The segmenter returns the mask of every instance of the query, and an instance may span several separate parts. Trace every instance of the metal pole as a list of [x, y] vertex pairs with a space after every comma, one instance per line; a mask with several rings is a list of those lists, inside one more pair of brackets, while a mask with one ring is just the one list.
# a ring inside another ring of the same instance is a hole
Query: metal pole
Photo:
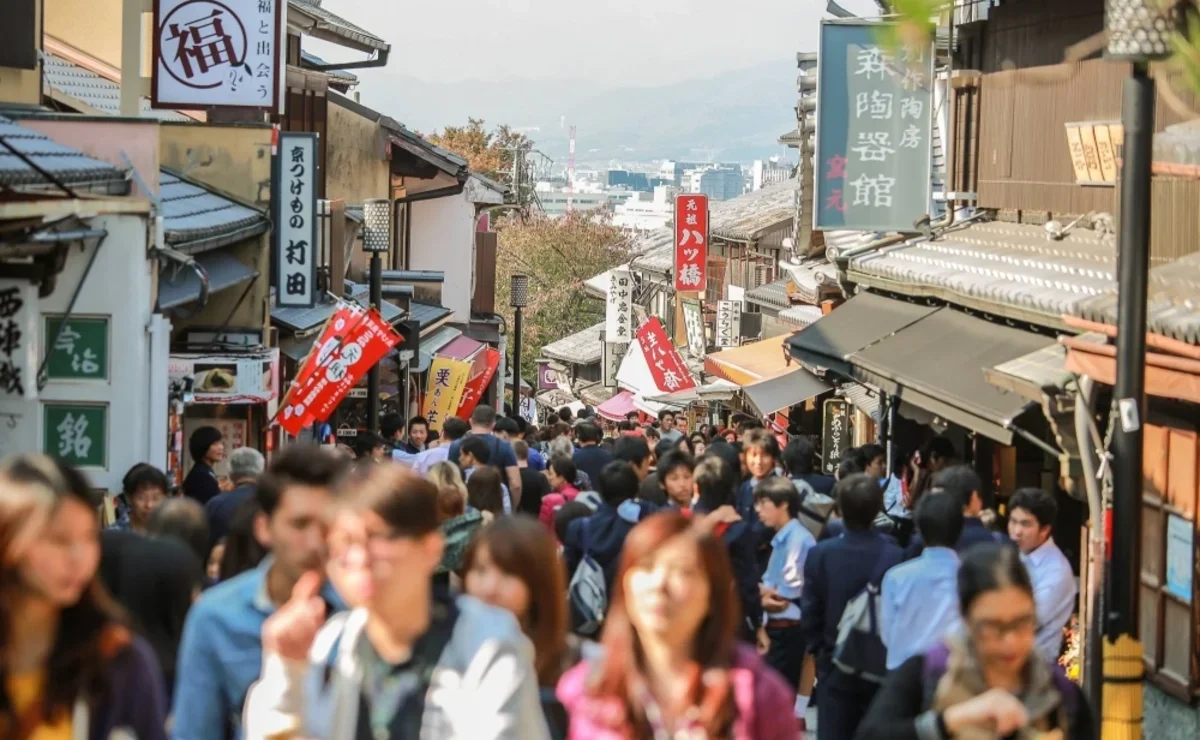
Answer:
[[[379, 426], [380, 369], [377, 362], [368, 372], [367, 425], [367, 430], [372, 433], [377, 433]], [[370, 304], [376, 309], [380, 308], [382, 303], [382, 269], [381, 254], [377, 251], [371, 253], [370, 274]]]
[[522, 321], [522, 311], [521, 307], [514, 307], [513, 350], [513, 372], [511, 413], [514, 418], [520, 415], [520, 390], [521, 368], [521, 343]]

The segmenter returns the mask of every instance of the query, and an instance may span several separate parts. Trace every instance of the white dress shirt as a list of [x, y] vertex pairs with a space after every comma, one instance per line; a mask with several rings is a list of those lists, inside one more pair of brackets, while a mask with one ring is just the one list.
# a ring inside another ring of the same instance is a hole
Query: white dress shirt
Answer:
[[1033, 587], [1038, 622], [1037, 649], [1049, 661], [1057, 661], [1062, 644], [1063, 636], [1062, 631], [1073, 614], [1078, 590], [1078, 584], [1070, 564], [1051, 536], [1043, 545], [1021, 558], [1029, 571]]
[[928, 649], [943, 641], [946, 636], [961, 629], [961, 622], [957, 589], [958, 555], [953, 549], [941, 547], [927, 547], [919, 557], [890, 569], [882, 579], [879, 614], [879, 630], [881, 639], [887, 649], [887, 670], [894, 670], [912, 656], [925, 653]]

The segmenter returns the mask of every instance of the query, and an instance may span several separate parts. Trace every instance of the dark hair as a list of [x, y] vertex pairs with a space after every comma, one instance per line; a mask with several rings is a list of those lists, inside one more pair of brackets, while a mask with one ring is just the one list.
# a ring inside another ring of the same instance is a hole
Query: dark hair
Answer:
[[883, 494], [877, 480], [863, 473], [855, 473], [838, 481], [834, 488], [833, 494], [848, 530], [866, 530], [870, 528], [883, 507]]
[[407, 426], [410, 433], [415, 426], [425, 426], [428, 431], [428, 420], [422, 416], [417, 416], [410, 419]]
[[569, 524], [578, 519], [590, 517], [594, 513], [593, 509], [582, 501], [574, 500], [565, 504], [554, 512], [554, 527], [556, 536], [559, 542], [565, 541]]
[[643, 434], [646, 439], [661, 439], [661, 433], [657, 427], [650, 425], [646, 425], [643, 429]]
[[470, 420], [473, 425], [484, 427], [490, 427], [494, 426], [497, 420], [497, 415], [495, 410], [492, 406], [485, 404], [480, 404], [473, 410]]
[[489, 466], [484, 466], [474, 470], [466, 483], [468, 494], [467, 500], [470, 505], [481, 511], [488, 511], [498, 516], [504, 514], [502, 481], [499, 471]]
[[438, 491], [433, 483], [404, 466], [396, 464], [359, 466], [339, 487], [338, 506], [355, 511], [370, 511], [379, 517], [394, 537], [418, 538], [440, 530]]
[[444, 420], [442, 427], [441, 434], [446, 440], [453, 441], [459, 440], [466, 436], [470, 428], [467, 422], [457, 417], [449, 417]]
[[523, 439], [517, 439], [512, 442], [515, 457], [519, 460], [527, 461], [529, 453], [529, 444]]
[[189, 438], [188, 448], [193, 464], [202, 463], [209, 448], [214, 444], [222, 440], [223, 436], [219, 430], [211, 426], [203, 426], [196, 429]]
[[507, 417], [503, 417], [498, 419], [495, 425], [495, 431], [502, 432], [513, 436], [519, 435], [520, 431], [518, 424], [511, 418]]
[[561, 421], [552, 423], [551, 429], [551, 433], [550, 435], [551, 439], [563, 436], [569, 436], [572, 429], [568, 423]]
[[690, 437], [686, 435], [681, 435], [674, 444], [675, 449], [687, 452], [690, 455], [694, 455], [694, 446]]
[[654, 457], [656, 461], [661, 459], [672, 452], [676, 451], [678, 447], [676, 443], [669, 440], [660, 438], [660, 441], [655, 445], [654, 452]]
[[803, 437], [793, 437], [784, 448], [780, 457], [783, 466], [792, 477], [811, 474], [813, 469], [814, 447], [808, 439]]
[[709, 443], [709, 437], [704, 432], [698, 431], [694, 431], [687, 437], [692, 445], [693, 453], [695, 449], [695, 443], [698, 441], [706, 445]]
[[287, 446], [275, 458], [256, 486], [255, 495], [261, 510], [267, 517], [272, 517], [279, 506], [286, 489], [291, 486], [309, 486], [319, 488], [333, 489], [346, 470], [346, 462], [340, 457], [316, 445], [296, 444]]
[[1037, 520], [1039, 527], [1053, 527], [1057, 518], [1057, 504], [1052, 494], [1037, 488], [1021, 488], [1016, 491], [1009, 500], [1008, 507], [1010, 511], [1020, 508], [1025, 509]]
[[540, 522], [527, 516], [499, 517], [479, 530], [471, 539], [464, 556], [464, 571], [468, 574], [482, 546], [486, 547], [490, 560], [502, 571], [521, 579], [530, 595], [527, 618], [521, 622], [523, 629], [533, 644], [536, 674], [539, 686], [554, 686], [562, 673], [568, 621], [565, 572], [555, 540]]
[[741, 462], [739, 458], [738, 450], [732, 445], [724, 441], [723, 437], [718, 437], [722, 442], [716, 442], [708, 447], [705, 453], [705, 457], [715, 456], [722, 460], [728, 467], [731, 475], [734, 477], [736, 487], [736, 481], [741, 479]]
[[220, 579], [224, 581], [258, 566], [268, 552], [257, 539], [254, 529], [254, 521], [261, 510], [256, 499], [251, 496], [240, 504], [231, 517], [227, 533], [224, 539], [225, 547], [219, 570]]
[[942, 494], [924, 496], [915, 509], [914, 516], [917, 529], [926, 547], [938, 547], [955, 548], [963, 530], [963, 508], [957, 496]]
[[627, 419], [617, 422], [617, 431], [622, 432], [631, 432], [636, 430], [636, 425], [632, 422]]
[[358, 435], [355, 439], [356, 455], [361, 458], [369, 458], [376, 448], [385, 446], [387, 444], [384, 438], [377, 434], [370, 432], [366, 432]]
[[551, 458], [548, 463], [548, 467], [570, 484], [573, 484], [578, 474], [577, 467], [572, 459], [563, 455], [556, 455]]
[[630, 421], [636, 423], [640, 416], [639, 412], [635, 410], [631, 410], [625, 414], [625, 419]]
[[637, 495], [639, 484], [637, 477], [629, 463], [621, 461], [615, 461], [604, 466], [593, 484], [604, 501], [613, 507]]
[[197, 556], [202, 563], [207, 562], [210, 549], [208, 522], [205, 510], [196, 500], [186, 497], [172, 497], [167, 499], [153, 511], [147, 524], [147, 534], [156, 537], [175, 537], [188, 546]]
[[766, 499], [776, 506], [787, 505], [790, 518], [795, 518], [799, 513], [801, 501], [800, 496], [795, 484], [788, 478], [776, 476], [762, 481], [753, 489], [754, 500]]
[[857, 453], [864, 471], [875, 459], [881, 457], [886, 457], [886, 451], [882, 446], [873, 443], [869, 443], [857, 448]]
[[706, 454], [696, 466], [693, 472], [693, 479], [698, 491], [698, 497], [696, 508], [704, 512], [711, 512], [725, 505], [731, 504], [737, 484], [737, 474], [734, 469], [723, 457], [715, 454]]
[[688, 453], [674, 448], [659, 459], [656, 469], [659, 486], [665, 490], [666, 480], [670, 473], [679, 468], [686, 468], [689, 472], [693, 472], [695, 467], [695, 461]]
[[570, 424], [573, 416], [571, 409], [568, 407], [562, 407], [558, 412], [558, 416], [561, 422], [565, 423]]
[[862, 474], [864, 471], [857, 456], [851, 450], [843, 458], [840, 462], [837, 469], [837, 479], [841, 480], [858, 474]]
[[589, 422], [577, 425], [576, 430], [576, 436], [580, 443], [587, 442], [593, 442], [598, 444], [603, 438], [603, 433], [600, 427], [596, 424]]
[[[387, 413], [381, 417], [379, 426], [381, 435], [386, 439], [392, 439], [398, 433], [405, 428], [405, 424], [403, 416], [398, 413]], [[414, 422], [418, 419], [413, 419]]]
[[1020, 558], [1017, 548], [997, 543], [985, 542], [973, 546], [963, 555], [959, 566], [957, 578], [960, 611], [965, 618], [977, 598], [985, 593], [1010, 586], [1018, 588], [1033, 599], [1033, 589], [1030, 577]]
[[491, 449], [487, 442], [480, 436], [467, 436], [461, 443], [459, 449], [460, 454], [470, 454], [480, 466], [487, 466], [490, 462]]
[[747, 452], [751, 449], [756, 449], [769, 455], [774, 459], [778, 460], [780, 456], [778, 442], [774, 435], [761, 426], [750, 430], [743, 441], [743, 449]]
[[165, 495], [170, 493], [170, 484], [165, 474], [156, 467], [147, 463], [139, 463], [130, 468], [124, 477], [122, 483], [122, 491], [127, 499], [141, 490], [152, 488], [160, 489]]
[[697, 712], [695, 718], [707, 737], [727, 737], [736, 712], [729, 671], [734, 661], [740, 611], [738, 599], [724, 595], [733, 583], [732, 570], [725, 545], [711, 534], [692, 527], [689, 519], [676, 512], [660, 512], [646, 519], [633, 528], [627, 536], [611, 591], [602, 642], [604, 650], [594, 681], [587, 688], [589, 695], [614, 699], [623, 710], [634, 737], [650, 737], [651, 733], [645, 712], [631, 686], [641, 679], [639, 637], [631, 619], [624, 586], [629, 572], [652, 556], [666, 542], [683, 536], [695, 542], [702, 571], [710, 585], [708, 609], [690, 642], [689, 666], [684, 675], [688, 678], [687, 704]]
[[737, 423], [737, 430], [738, 436], [743, 436], [746, 432], [757, 429], [764, 429], [765, 426], [761, 419], [750, 417], [745, 417]]
[[951, 441], [947, 438], [943, 436], [936, 436], [928, 441], [922, 448], [922, 464], [927, 465], [934, 458], [944, 459], [948, 460], [957, 459], [957, 453]]
[[658, 419], [660, 422], [664, 421], [668, 416], [675, 420], [676, 416], [676, 412], [670, 409], [663, 409], [658, 415]]
[[939, 472], [933, 478], [932, 487], [934, 491], [940, 491], [951, 495], [961, 508], [965, 509], [970, 503], [973, 494], [978, 493], [982, 499], [982, 480], [976, 471], [967, 465], [954, 465]]
[[633, 465], [640, 466], [650, 455], [648, 444], [644, 438], [633, 436], [623, 436], [614, 442], [613, 456], [614, 460]]

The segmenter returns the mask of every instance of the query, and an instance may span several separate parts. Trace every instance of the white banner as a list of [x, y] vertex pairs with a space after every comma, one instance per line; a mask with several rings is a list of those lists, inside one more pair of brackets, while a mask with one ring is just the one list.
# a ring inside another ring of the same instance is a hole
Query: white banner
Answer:
[[706, 345], [705, 328], [703, 321], [702, 309], [699, 301], [693, 300], [684, 300], [682, 304], [688, 351], [693, 357], [700, 358], [705, 356]]
[[718, 347], [727, 348], [738, 346], [741, 332], [741, 307], [740, 302], [723, 300], [718, 302], [716, 325], [716, 343]]
[[618, 386], [617, 376], [621, 363], [629, 349], [629, 343], [625, 342], [621, 343], [604, 341], [602, 345], [603, 388], [614, 388]]
[[605, 341], [627, 343], [633, 339], [633, 282], [630, 270], [624, 266], [609, 271], [610, 281], [607, 290], [605, 333]]
[[317, 297], [316, 274], [316, 234], [317, 135], [312, 133], [280, 132], [272, 188], [272, 208], [275, 227], [275, 262], [277, 266], [276, 287], [277, 305], [283, 307], [313, 307]]

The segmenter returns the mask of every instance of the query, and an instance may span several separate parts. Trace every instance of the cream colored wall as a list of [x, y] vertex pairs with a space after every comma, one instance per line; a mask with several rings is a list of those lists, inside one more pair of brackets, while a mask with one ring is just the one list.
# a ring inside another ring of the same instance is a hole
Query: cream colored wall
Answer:
[[45, 32], [118, 69], [121, 67], [121, 29], [123, 0], [45, 0]]
[[[173, 338], [182, 338], [189, 327], [209, 327], [226, 326], [232, 328], [265, 328], [268, 317], [266, 303], [269, 296], [270, 256], [270, 237], [268, 233], [234, 246], [223, 248], [244, 264], [258, 271], [259, 275], [242, 302], [238, 303], [247, 287], [244, 283], [211, 296], [206, 306], [194, 316], [183, 320], [177, 315], [171, 315]], [[183, 308], [194, 310], [194, 304]]]
[[389, 198], [390, 177], [388, 161], [384, 160], [378, 124], [332, 102], [328, 106], [326, 177], [326, 191], [328, 199], [344, 199], [347, 205], [360, 205], [368, 198]]
[[267, 125], [232, 125], [210, 124], [202, 126], [164, 123], [160, 130], [161, 152], [160, 160], [163, 166], [179, 171], [190, 177], [264, 209], [269, 207], [271, 172], [271, 128]]
[[[15, 103], [31, 105], [37, 105], [41, 103], [41, 69], [28, 70], [18, 69], [0, 66], [0, 103]], [[35, 33], [38, 40], [38, 49], [42, 47], [41, 40], [42, 34], [39, 28]]]

